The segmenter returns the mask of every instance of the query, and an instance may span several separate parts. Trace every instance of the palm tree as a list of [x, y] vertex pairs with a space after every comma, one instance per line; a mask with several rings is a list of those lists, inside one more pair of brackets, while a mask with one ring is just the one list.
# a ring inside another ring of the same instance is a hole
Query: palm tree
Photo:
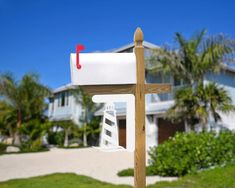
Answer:
[[176, 92], [175, 98], [175, 102], [174, 106], [169, 109], [167, 113], [168, 118], [172, 120], [177, 121], [184, 119], [185, 127], [194, 130], [194, 125], [198, 123], [202, 125], [203, 130], [208, 130], [208, 117], [212, 117], [216, 123], [221, 120], [221, 116], [220, 116], [219, 112], [228, 113], [235, 110], [235, 106], [232, 105], [232, 101], [227, 92], [224, 88], [220, 86], [215, 83], [209, 83], [205, 85], [199, 84], [196, 88], [186, 87], [181, 89]]
[[194, 130], [194, 125], [198, 123], [200, 121], [198, 117], [195, 116], [196, 111], [200, 114], [200, 118], [205, 118], [203, 117], [207, 114], [206, 113], [203, 109], [205, 108], [200, 108], [198, 104], [198, 99], [194, 93], [192, 88], [188, 87], [184, 87], [176, 92], [175, 97], [175, 102], [173, 106], [168, 110], [166, 114], [167, 118], [173, 121], [180, 122], [183, 118], [185, 126], [185, 130]]
[[85, 146], [89, 145], [87, 143], [87, 138], [88, 134], [93, 132], [93, 131], [90, 126], [89, 128], [88, 125], [90, 124], [93, 117], [93, 114], [96, 108], [95, 104], [92, 101], [91, 97], [84, 92], [81, 88], [77, 88], [79, 89], [74, 90], [74, 92], [76, 100], [77, 103], [81, 104], [83, 110], [82, 115], [80, 119], [81, 123], [82, 121], [82, 125], [81, 129], [83, 133], [83, 145]]
[[228, 38], [223, 35], [219, 35], [211, 37], [205, 37], [206, 31], [203, 30], [191, 38], [192, 39], [186, 40], [180, 33], [176, 33], [176, 41], [178, 45], [177, 50], [172, 50], [159, 48], [154, 51], [152, 56], [149, 60], [148, 70], [153, 73], [159, 72], [170, 73], [177, 79], [181, 79], [184, 81], [185, 87], [176, 92], [175, 99], [175, 104], [167, 113], [168, 118], [175, 120], [178, 119], [183, 119], [186, 127], [190, 126], [191, 128], [198, 123], [202, 124], [205, 130], [208, 122], [208, 118], [211, 113], [215, 121], [219, 121], [220, 117], [218, 111], [224, 112], [228, 112], [234, 109], [234, 107], [228, 103], [231, 99], [223, 88], [213, 83], [204, 86], [203, 79], [207, 72], [219, 72], [222, 66], [224, 66], [224, 62], [228, 63], [233, 62], [233, 54], [235, 50], [235, 41]]
[[23, 122], [20, 129], [20, 132], [26, 136], [27, 136], [27, 141], [24, 145], [24, 149], [25, 149], [28, 151], [36, 151], [41, 149], [43, 145], [43, 138], [49, 131], [51, 127], [51, 122], [46, 119], [42, 120], [43, 119], [33, 119], [26, 122]]
[[209, 71], [218, 72], [225, 62], [229, 63], [233, 61], [233, 53], [235, 50], [235, 41], [228, 38], [223, 35], [218, 35], [210, 37], [205, 36], [207, 30], [203, 30], [191, 38], [192, 39], [186, 40], [180, 33], [176, 33], [175, 38], [178, 46], [176, 51], [176, 49], [161, 48], [153, 50], [153, 54], [149, 60], [148, 70], [153, 73], [162, 71], [166, 73], [173, 73], [176, 78], [183, 79], [188, 85], [192, 86], [199, 83], [203, 81], [204, 75]]
[[6, 136], [10, 136], [10, 138], [13, 138], [16, 130], [16, 114], [14, 109], [5, 102], [4, 101], [0, 101], [0, 131], [1, 135]]
[[199, 85], [196, 91], [196, 94], [200, 101], [200, 103], [204, 104], [204, 111], [207, 111], [207, 116], [202, 123], [202, 124], [204, 127], [204, 129], [208, 129], [207, 124], [208, 126], [208, 116], [212, 116], [212, 117], [215, 123], [221, 120], [221, 116], [220, 116], [219, 112], [228, 113], [235, 110], [235, 106], [233, 105], [232, 104], [232, 100], [229, 95], [227, 91], [222, 87], [217, 84], [212, 82], [204, 85], [202, 84]]
[[52, 124], [54, 124], [59, 127], [61, 127], [64, 131], [64, 147], [68, 147], [69, 145], [69, 136], [71, 133], [75, 133], [79, 130], [78, 129], [77, 125], [72, 122], [73, 121], [68, 120], [66, 121], [57, 121]]
[[15, 113], [16, 123], [16, 130], [14, 136], [14, 145], [21, 145], [20, 133], [19, 131], [22, 123], [30, 120], [34, 118], [42, 118], [46, 106], [45, 103], [45, 98], [50, 94], [50, 90], [39, 82], [39, 76], [36, 74], [28, 74], [24, 75], [20, 81], [16, 81], [12, 74], [8, 73], [0, 74], [0, 95], [5, 102], [13, 109]]

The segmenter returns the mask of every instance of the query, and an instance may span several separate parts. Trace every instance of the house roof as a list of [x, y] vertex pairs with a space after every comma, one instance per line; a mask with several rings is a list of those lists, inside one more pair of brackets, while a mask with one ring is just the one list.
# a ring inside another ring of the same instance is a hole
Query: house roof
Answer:
[[[133, 41], [132, 43], [125, 45], [116, 49], [109, 50], [108, 52], [111, 52], [116, 53], [124, 51], [130, 48], [133, 48], [135, 44], [134, 43]], [[143, 46], [146, 48], [151, 49], [160, 48], [160, 47], [152, 43], [145, 41], [143, 41]]]
[[223, 69], [233, 74], [235, 74], [235, 67], [232, 67], [225, 64], [222, 65], [222, 69]]
[[73, 85], [70, 83], [68, 84], [64, 85], [53, 90], [53, 92], [54, 94], [62, 91], [74, 89], [78, 86]]

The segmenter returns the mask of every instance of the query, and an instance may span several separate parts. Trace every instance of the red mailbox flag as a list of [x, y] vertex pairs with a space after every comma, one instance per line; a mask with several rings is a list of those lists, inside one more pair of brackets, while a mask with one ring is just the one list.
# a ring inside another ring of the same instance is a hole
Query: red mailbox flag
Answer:
[[85, 49], [83, 45], [78, 44], [76, 47], [76, 65], [78, 69], [81, 69], [81, 66], [79, 62], [79, 52]]

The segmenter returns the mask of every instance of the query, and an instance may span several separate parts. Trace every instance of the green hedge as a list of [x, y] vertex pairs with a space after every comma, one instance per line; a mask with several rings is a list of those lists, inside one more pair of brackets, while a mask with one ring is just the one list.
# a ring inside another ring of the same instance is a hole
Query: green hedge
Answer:
[[[117, 175], [121, 177], [126, 176], [134, 176], [134, 169], [133, 168], [129, 168], [127, 169], [126, 169], [119, 171]], [[151, 176], [154, 175], [152, 171], [152, 169], [149, 165], [147, 168], [146, 166], [146, 174], [147, 176]]]
[[64, 132], [62, 131], [60, 132], [49, 132], [48, 135], [48, 140], [49, 144], [57, 145], [62, 146], [64, 142]]
[[23, 142], [20, 147], [21, 153], [34, 152], [49, 151], [47, 147], [46, 149], [46, 147], [42, 145], [42, 142], [40, 138], [38, 139], [37, 139], [33, 141], [31, 141]]
[[189, 133], [178, 133], [172, 138], [157, 147], [152, 148], [149, 152], [150, 158], [151, 158], [149, 162], [151, 170], [154, 174], [165, 176], [180, 176], [197, 171], [198, 170], [208, 168], [213, 166], [222, 165], [235, 162], [235, 134], [229, 131], [224, 131], [217, 134], [213, 132], [209, 132], [197, 133], [193, 132]]
[[0, 143], [0, 154], [6, 153], [5, 152], [5, 151], [7, 147], [7, 145], [2, 143]]

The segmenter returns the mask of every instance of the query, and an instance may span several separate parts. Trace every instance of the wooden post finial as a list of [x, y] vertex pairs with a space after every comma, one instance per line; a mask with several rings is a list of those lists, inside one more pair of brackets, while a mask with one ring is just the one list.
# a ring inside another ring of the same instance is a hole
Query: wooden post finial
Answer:
[[144, 39], [144, 36], [142, 31], [140, 27], [138, 27], [135, 32], [134, 37], [134, 42], [138, 43], [142, 43]]

